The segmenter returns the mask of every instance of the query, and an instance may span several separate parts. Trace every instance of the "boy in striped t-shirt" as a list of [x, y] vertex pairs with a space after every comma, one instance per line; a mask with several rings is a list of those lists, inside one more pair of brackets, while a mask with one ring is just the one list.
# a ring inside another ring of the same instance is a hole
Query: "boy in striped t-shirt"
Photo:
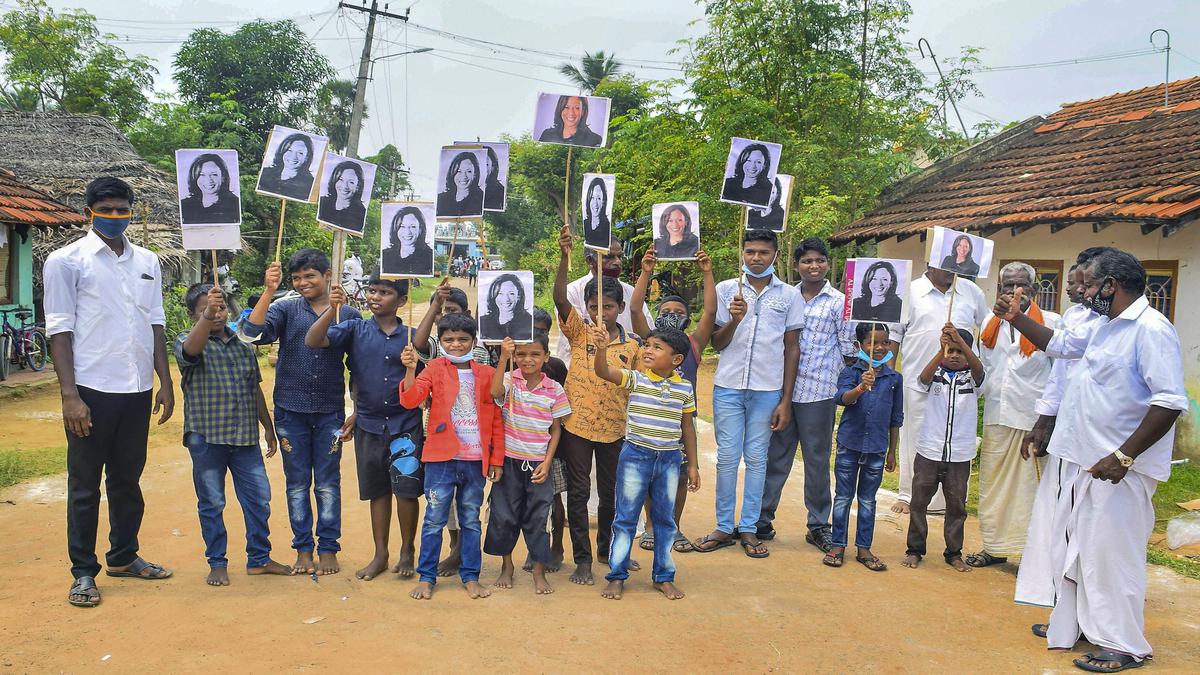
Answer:
[[648, 494], [651, 502], [651, 524], [655, 533], [654, 557], [652, 574], [653, 586], [671, 600], [683, 598], [685, 594], [674, 585], [675, 569], [671, 554], [676, 525], [674, 511], [676, 486], [685, 454], [687, 460], [688, 490], [699, 490], [700, 481], [697, 466], [695, 425], [696, 402], [692, 385], [675, 371], [691, 348], [687, 335], [676, 329], [662, 329], [651, 332], [643, 347], [641, 362], [643, 371], [610, 368], [605, 351], [609, 342], [606, 326], [600, 324], [592, 329], [593, 343], [597, 345], [594, 368], [596, 376], [629, 390], [625, 441], [617, 464], [615, 511], [609, 560], [610, 572], [605, 578], [610, 582], [601, 595], [606, 598], [621, 599], [627, 577], [632, 543], [640, 510]]
[[501, 588], [512, 588], [514, 572], [512, 554], [518, 537], [523, 531], [530, 558], [533, 562], [532, 572], [537, 595], [554, 592], [545, 575], [547, 566], [551, 564], [549, 529], [554, 491], [550, 473], [561, 430], [560, 419], [572, 413], [566, 393], [560, 384], [542, 373], [542, 369], [549, 356], [547, 333], [535, 332], [531, 343], [517, 345], [508, 337], [502, 343], [498, 370], [505, 373], [510, 363], [515, 362], [517, 370], [492, 379], [491, 395], [503, 413], [505, 444], [504, 475], [491, 491], [489, 524], [483, 548], [485, 553], [503, 557], [502, 570], [494, 586]]

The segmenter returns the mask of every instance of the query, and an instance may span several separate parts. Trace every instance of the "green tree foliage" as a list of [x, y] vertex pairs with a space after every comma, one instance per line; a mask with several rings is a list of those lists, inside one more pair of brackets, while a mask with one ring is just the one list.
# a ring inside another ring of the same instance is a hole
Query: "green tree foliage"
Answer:
[[602, 81], [619, 73], [623, 65], [612, 55], [601, 50], [594, 53], [584, 52], [579, 64], [564, 63], [559, 66], [559, 72], [565, 76], [587, 93], [593, 93]]
[[407, 171], [399, 150], [393, 144], [387, 144], [375, 155], [364, 158], [364, 161], [376, 164], [378, 168], [372, 190], [372, 199], [377, 200], [389, 201], [396, 200], [411, 189]]
[[176, 149], [206, 147], [205, 135], [197, 116], [188, 106], [169, 101], [160, 101], [151, 105], [148, 114], [135, 122], [127, 134], [127, 138], [142, 157], [167, 172], [174, 174], [175, 169], [174, 154]]
[[0, 98], [5, 108], [31, 110], [58, 110], [99, 115], [110, 120], [123, 129], [130, 128], [148, 108], [147, 92], [157, 71], [145, 56], [130, 57], [111, 42], [116, 36], [100, 33], [95, 24], [95, 17], [78, 9], [57, 13], [42, 0], [20, 0], [19, 7], [0, 16], [0, 45], [4, 58], [3, 73], [8, 82], [0, 88]]
[[[343, 154], [347, 146], [349, 135], [349, 127], [355, 95], [356, 85], [353, 80], [343, 79], [333, 79], [324, 83], [317, 91], [313, 121], [316, 127], [324, 132], [330, 139], [329, 143], [332, 150]], [[368, 109], [364, 103], [363, 120], [368, 119]]]

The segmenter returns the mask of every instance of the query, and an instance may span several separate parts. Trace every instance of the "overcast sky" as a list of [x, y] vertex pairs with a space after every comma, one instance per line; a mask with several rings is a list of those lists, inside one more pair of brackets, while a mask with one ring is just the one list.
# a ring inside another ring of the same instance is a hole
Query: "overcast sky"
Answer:
[[[399, 147], [411, 169], [417, 192], [431, 197], [439, 145], [477, 137], [485, 140], [529, 130], [538, 91], [571, 91], [553, 67], [567, 56], [603, 49], [628, 62], [641, 78], [671, 77], [676, 41], [703, 32], [701, 8], [690, 0], [553, 0], [399, 0], [388, 9], [401, 14], [410, 6], [412, 27], [391, 19], [377, 25], [376, 57], [419, 47], [434, 47], [434, 52], [378, 61], [367, 96], [371, 114], [365, 125], [359, 154], [371, 154], [389, 141]], [[1148, 50], [1151, 31], [1164, 27], [1172, 32], [1171, 80], [1191, 77], [1200, 72], [1200, 0], [913, 0], [909, 39], [928, 38], [939, 57], [955, 55], [964, 44], [983, 48], [982, 59], [988, 67], [1035, 64]], [[364, 13], [337, 10], [333, 0], [261, 0], [252, 3], [209, 0], [49, 0], [54, 8], [81, 7], [98, 16], [101, 29], [127, 38], [126, 50], [155, 58], [160, 71], [157, 88], [170, 90], [171, 58], [191, 29], [204, 26], [231, 30], [239, 20], [294, 18], [345, 78], [356, 78], [365, 25]], [[982, 95], [959, 105], [968, 126], [989, 117], [1005, 123], [1052, 112], [1063, 102], [1082, 100], [1161, 83], [1165, 72], [1162, 53], [1077, 64], [992, 71], [977, 75]], [[491, 49], [428, 29], [504, 44]], [[0, 8], [10, 9], [16, 0], [0, 0]], [[922, 70], [933, 72], [932, 63], [919, 61]]]

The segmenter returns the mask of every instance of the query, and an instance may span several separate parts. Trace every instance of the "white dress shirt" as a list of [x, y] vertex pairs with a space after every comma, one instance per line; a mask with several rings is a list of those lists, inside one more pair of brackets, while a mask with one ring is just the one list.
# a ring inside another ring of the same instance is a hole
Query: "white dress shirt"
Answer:
[[[838, 376], [846, 364], [843, 357], [853, 357], [857, 354], [851, 322], [843, 319], [845, 296], [827, 281], [820, 292], [809, 302], [804, 299], [803, 292], [799, 292], [797, 300], [803, 315], [803, 323], [799, 339], [800, 354], [792, 400], [797, 403], [808, 403], [828, 400], [836, 395]], [[803, 284], [798, 284], [794, 287], [799, 291]]]
[[[1040, 416], [1057, 416], [1072, 370], [1078, 363], [1078, 359], [1055, 358], [1049, 376], [1041, 398], [1036, 401], [1034, 408], [1035, 413]], [[1067, 331], [1078, 330], [1082, 324], [1099, 321], [1101, 317], [1082, 305], [1076, 304], [1066, 310], [1062, 317], [1062, 329]]]
[[[892, 341], [901, 344], [901, 372], [907, 389], [924, 392], [925, 388], [920, 382], [920, 374], [936, 352], [941, 349], [940, 337], [947, 321], [949, 293], [941, 293], [923, 273], [910, 284], [909, 293], [904, 310], [906, 314], [902, 323], [892, 325], [891, 335]], [[990, 314], [983, 292], [976, 284], [964, 278], [959, 278], [955, 287], [955, 298], [952, 321], [956, 327], [975, 333]]]
[[153, 386], [154, 346], [153, 325], [166, 326], [162, 298], [160, 261], [153, 252], [133, 244], [125, 237], [123, 254], [119, 258], [95, 232], [90, 232], [82, 238], [50, 254], [44, 265], [44, 304], [47, 334], [72, 333], [76, 385], [103, 392], [114, 393], [136, 393], [151, 390]]
[[[777, 391], [782, 389], [784, 376], [784, 336], [786, 332], [800, 329], [804, 321], [803, 308], [798, 290], [773, 276], [760, 295], [748, 282], [741, 284], [741, 293], [747, 305], [747, 312], [738, 325], [730, 342], [720, 353], [713, 384], [725, 388], [761, 391]], [[719, 282], [716, 288], [717, 299], [716, 326], [721, 327], [733, 320], [728, 307], [739, 289], [740, 277]]]
[[969, 368], [959, 371], [949, 371], [939, 365], [928, 385], [920, 384], [921, 388], [929, 393], [916, 452], [929, 460], [937, 462], [961, 462], [974, 460], [977, 448], [978, 397], [982, 383], [976, 382]]
[[[998, 331], [995, 348], [988, 348], [980, 341], [979, 352], [986, 376], [982, 391], [984, 399], [984, 425], [1000, 425], [1014, 429], [1030, 431], [1037, 419], [1038, 414], [1031, 402], [1036, 400], [1044, 390], [1054, 362], [1044, 351], [1036, 350], [1027, 358], [1020, 350], [1021, 333], [1015, 331], [1008, 322], [1002, 321]], [[1062, 329], [1062, 319], [1057, 313], [1042, 310], [1043, 326], [1056, 331]]]
[[[585, 320], [589, 316], [584, 296], [586, 284], [594, 278], [592, 272], [567, 284], [567, 300]], [[624, 308], [618, 317], [617, 322], [630, 336], [634, 333], [631, 321], [631, 307], [630, 302], [634, 288], [625, 282], [618, 280], [623, 290]], [[570, 362], [570, 347], [569, 342], [561, 333], [557, 346], [557, 356], [569, 366]], [[653, 327], [654, 319], [647, 305], [643, 304], [643, 309], [648, 323]]]
[[[1116, 318], [1087, 323], [1075, 330], [1056, 331], [1046, 350], [1053, 358], [1081, 358], [1070, 378], [1048, 449], [1049, 453], [1087, 469], [1120, 447], [1138, 427], [1152, 405], [1187, 413], [1189, 401], [1184, 384], [1181, 346], [1174, 326], [1143, 297], [1139, 297]], [[1170, 462], [1175, 436], [1173, 428], [1138, 457], [1130, 469], [1155, 480], [1164, 481], [1170, 477]]]

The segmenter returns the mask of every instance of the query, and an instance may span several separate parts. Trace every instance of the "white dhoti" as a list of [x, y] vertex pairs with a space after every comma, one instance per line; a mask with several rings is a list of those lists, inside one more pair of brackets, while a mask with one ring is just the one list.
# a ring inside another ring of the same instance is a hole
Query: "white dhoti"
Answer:
[[[980, 451], [980, 497], [978, 513], [984, 552], [998, 557], [1019, 556], [1024, 548], [1034, 501], [1038, 488], [1037, 472], [1031, 460], [1021, 459], [1020, 450], [1026, 431], [998, 424], [985, 426]], [[1038, 458], [1039, 463], [1045, 468], [1045, 458]]]
[[1102, 649], [1133, 656], [1140, 660], [1152, 654], [1144, 635], [1144, 610], [1146, 586], [1146, 546], [1154, 524], [1152, 498], [1158, 482], [1131, 470], [1118, 485], [1095, 479], [1077, 464], [1052, 456], [1038, 488], [1025, 553], [1018, 575], [1015, 598], [1018, 603], [1052, 607], [1047, 638], [1048, 648], [1071, 649], [1081, 636]]
[[[899, 458], [899, 501], [911, 503], [915, 457], [923, 423], [928, 396], [926, 392], [915, 390], [905, 387], [903, 392], [904, 402], [904, 421], [900, 433]], [[937, 512], [945, 510], [945, 499], [939, 486], [926, 511]]]

